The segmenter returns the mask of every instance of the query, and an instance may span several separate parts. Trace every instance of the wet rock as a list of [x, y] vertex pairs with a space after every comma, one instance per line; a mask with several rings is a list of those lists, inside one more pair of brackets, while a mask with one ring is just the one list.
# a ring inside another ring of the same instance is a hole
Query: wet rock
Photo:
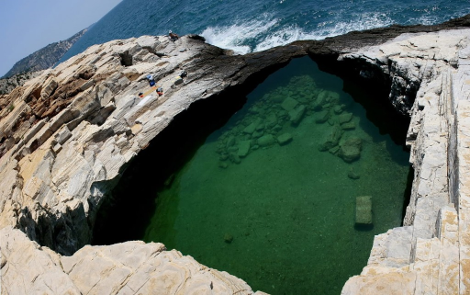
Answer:
[[253, 138], [258, 138], [264, 135], [264, 132], [262, 131], [255, 131], [252, 135]]
[[221, 168], [225, 169], [228, 168], [228, 163], [226, 162], [219, 162], [218, 166]]
[[243, 129], [243, 132], [247, 134], [251, 134], [255, 131], [257, 126], [261, 123], [261, 118], [259, 118], [257, 119], [246, 127], [246, 128]]
[[354, 130], [356, 127], [356, 123], [352, 121], [350, 121], [350, 122], [342, 124], [341, 123], [341, 128], [344, 130]]
[[356, 224], [363, 225], [368, 225], [372, 224], [372, 200], [371, 196], [358, 196], [360, 197], [356, 197]]
[[242, 158], [247, 156], [248, 153], [250, 149], [251, 145], [251, 141], [247, 140], [239, 142], [238, 147], [238, 156]]
[[324, 110], [315, 114], [315, 122], [318, 123], [325, 123], [330, 118], [330, 114], [328, 110]]
[[226, 148], [227, 146], [227, 148], [233, 146], [235, 143], [235, 138], [234, 136], [230, 136], [227, 140]]
[[281, 103], [282, 108], [288, 112], [295, 109], [298, 104], [299, 104], [297, 100], [296, 100], [292, 98], [288, 97]]
[[292, 141], [292, 135], [289, 133], [285, 133], [277, 137], [277, 142], [278, 140], [279, 145], [282, 145], [280, 146], [287, 144], [291, 141]]
[[362, 142], [361, 138], [353, 137], [348, 139], [344, 142], [341, 145], [338, 155], [340, 157], [346, 162], [350, 163], [360, 158], [360, 155], [362, 147]]
[[271, 128], [275, 126], [276, 126], [277, 122], [277, 118], [276, 114], [272, 113], [270, 113], [266, 119], [266, 127]]
[[269, 146], [275, 143], [275, 139], [274, 139], [273, 135], [269, 134], [261, 137], [257, 140], [257, 142], [260, 147], [264, 147]]
[[335, 146], [327, 151], [330, 151], [328, 152], [334, 155], [338, 155], [336, 154], [338, 153], [340, 148], [338, 147], [340, 146]]
[[352, 118], [352, 113], [344, 113], [338, 116], [338, 122], [341, 124], [350, 122]]
[[336, 114], [341, 114], [343, 111], [343, 106], [341, 105], [336, 105], [333, 109], [333, 110], [335, 113]]
[[344, 131], [338, 126], [336, 125], [332, 130], [325, 142], [320, 145], [319, 150], [321, 151], [325, 151], [329, 150], [338, 145], [339, 142], [342, 136]]
[[238, 154], [232, 152], [232, 153], [229, 154], [229, 157], [230, 161], [236, 164], [240, 164], [241, 162], [241, 160], [239, 156], [238, 155]]
[[224, 240], [225, 242], [230, 244], [233, 240], [233, 236], [230, 234], [226, 233], [224, 236]]
[[302, 105], [293, 110], [289, 111], [289, 115], [291, 123], [295, 126], [299, 124], [305, 114], [306, 108], [304, 105]]
[[348, 173], [348, 177], [351, 179], [356, 180], [360, 178], [360, 175], [352, 169], [350, 169]]

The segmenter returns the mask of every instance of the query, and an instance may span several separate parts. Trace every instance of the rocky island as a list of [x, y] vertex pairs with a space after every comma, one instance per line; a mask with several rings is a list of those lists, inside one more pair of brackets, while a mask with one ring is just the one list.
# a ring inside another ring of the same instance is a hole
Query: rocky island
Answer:
[[[253, 294], [252, 289], [243, 281], [227, 273], [208, 268], [174, 250], [168, 252], [162, 244], [133, 241], [109, 246], [89, 246], [97, 211], [130, 162], [178, 116], [197, 104], [208, 104], [246, 94], [261, 81], [294, 58], [308, 55], [325, 70], [344, 77], [353, 77], [365, 85], [377, 85], [388, 92], [390, 102], [399, 113], [412, 117], [406, 140], [411, 150], [410, 161], [415, 171], [411, 196], [403, 226], [376, 236], [368, 263], [361, 274], [350, 279], [343, 288], [342, 294], [466, 294], [470, 286], [468, 229], [469, 199], [466, 184], [470, 158], [468, 145], [470, 76], [470, 16], [435, 26], [398, 26], [353, 33], [320, 41], [301, 41], [261, 52], [239, 55], [207, 44], [199, 35], [186, 35], [173, 42], [165, 36], [146, 36], [96, 45], [17, 88], [8, 95], [0, 96], [0, 209], [1, 289], [3, 294], [148, 294], [157, 289], [163, 294]], [[152, 74], [156, 84], [164, 90], [160, 96], [148, 83], [147, 74]]]

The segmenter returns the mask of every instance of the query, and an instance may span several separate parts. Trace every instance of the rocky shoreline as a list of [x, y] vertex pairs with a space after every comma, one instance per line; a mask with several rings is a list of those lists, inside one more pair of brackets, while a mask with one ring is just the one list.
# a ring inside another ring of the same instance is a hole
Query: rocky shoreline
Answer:
[[[242, 281], [225, 273], [209, 269], [175, 251], [164, 251], [162, 244], [131, 242], [109, 246], [88, 246], [98, 209], [130, 161], [179, 115], [197, 101], [222, 99], [227, 93], [247, 94], [259, 82], [293, 58], [308, 55], [327, 71], [390, 91], [390, 101], [398, 111], [413, 118], [406, 139], [412, 150], [410, 161], [415, 169], [412, 195], [403, 226], [376, 237], [368, 265], [360, 275], [350, 279], [342, 290], [344, 294], [375, 294], [379, 288], [384, 295], [399, 290], [405, 294], [440, 293], [465, 294], [469, 283], [466, 220], [467, 209], [465, 179], [467, 148], [465, 127], [468, 109], [470, 52], [469, 37], [470, 16], [437, 26], [399, 26], [349, 34], [320, 41], [303, 41], [261, 52], [239, 56], [207, 44], [197, 35], [187, 35], [173, 42], [166, 37], [144, 36], [136, 39], [118, 40], [94, 46], [0, 98], [16, 107], [0, 109], [0, 216], [2, 291], [6, 294], [29, 294], [33, 292], [111, 294], [145, 293], [159, 286], [169, 294], [180, 292], [206, 292], [252, 294], [251, 288]], [[153, 73], [157, 85], [164, 89], [161, 97], [153, 90], [140, 99], [137, 93], [149, 90], [146, 76]], [[133, 264], [118, 254], [124, 252], [143, 254], [142, 264]], [[91, 274], [97, 275], [83, 275], [84, 268]]]

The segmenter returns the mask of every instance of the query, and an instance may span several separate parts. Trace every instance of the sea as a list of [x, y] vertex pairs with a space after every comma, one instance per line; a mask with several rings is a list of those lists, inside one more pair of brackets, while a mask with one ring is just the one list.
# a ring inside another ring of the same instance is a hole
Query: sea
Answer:
[[319, 0], [315, 1], [287, 0], [241, 0], [237, 1], [217, 0], [124, 0], [90, 28], [88, 32], [65, 54], [61, 62], [83, 51], [90, 46], [116, 39], [123, 39], [145, 35], [165, 35], [171, 30], [179, 35], [198, 34], [204, 37], [208, 43], [224, 48], [231, 49], [240, 54], [264, 50], [289, 43], [297, 40], [322, 39], [339, 35], [349, 32], [387, 26], [394, 24], [407, 25], [418, 24], [429, 25], [444, 22], [470, 13], [470, 0], [445, 1], [441, 0], [424, 1], [418, 0]]

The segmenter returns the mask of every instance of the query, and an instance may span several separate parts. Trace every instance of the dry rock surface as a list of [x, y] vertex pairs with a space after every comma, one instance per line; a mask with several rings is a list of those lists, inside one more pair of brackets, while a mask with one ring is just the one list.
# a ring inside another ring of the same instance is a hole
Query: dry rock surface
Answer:
[[[419, 34], [404, 34], [382, 45], [363, 48], [354, 53], [341, 55], [340, 59], [361, 59], [379, 68], [391, 77], [392, 83], [391, 97], [397, 108], [409, 112], [412, 118], [407, 137], [407, 143], [411, 148], [410, 160], [414, 169], [414, 176], [411, 199], [407, 209], [403, 227], [392, 229], [385, 233], [375, 237], [373, 248], [367, 265], [360, 275], [349, 279], [343, 289], [342, 294], [470, 294], [469, 245], [469, 199], [468, 195], [469, 139], [470, 59], [470, 30], [456, 30]], [[411, 109], [407, 110], [406, 106], [410, 100], [408, 94], [414, 88], [418, 91]]]
[[[411, 29], [427, 33], [402, 34], [403, 28], [386, 29], [382, 35], [376, 33], [352, 34], [345, 38], [300, 42], [262, 52], [239, 56], [205, 43], [201, 36], [189, 35], [172, 42], [166, 37], [147, 36], [97, 45], [33, 79], [0, 99], [13, 106], [0, 108], [0, 216], [1, 294], [165, 294], [253, 294], [251, 288], [244, 282], [226, 273], [210, 269], [175, 251], [166, 251], [161, 244], [130, 242], [108, 246], [88, 246], [97, 211], [108, 191], [114, 187], [127, 164], [180, 113], [188, 109], [195, 101], [213, 99], [228, 91], [238, 91], [242, 95], [254, 84], [295, 57], [307, 55], [333, 61], [338, 65], [353, 63], [352, 72], [365, 79], [381, 76], [389, 80], [391, 85], [390, 100], [400, 112], [413, 116], [407, 140], [412, 149], [411, 161], [415, 169], [413, 191], [404, 226], [376, 237], [368, 265], [360, 275], [349, 279], [342, 294], [469, 294], [469, 198], [466, 178], [470, 156], [468, 138], [470, 125], [469, 30], [442, 31], [440, 27], [420, 27]], [[152, 73], [157, 86], [164, 89], [160, 97], [145, 78]], [[468, 25], [468, 20], [457, 22], [455, 26]], [[344, 157], [353, 157], [344, 150]]]

